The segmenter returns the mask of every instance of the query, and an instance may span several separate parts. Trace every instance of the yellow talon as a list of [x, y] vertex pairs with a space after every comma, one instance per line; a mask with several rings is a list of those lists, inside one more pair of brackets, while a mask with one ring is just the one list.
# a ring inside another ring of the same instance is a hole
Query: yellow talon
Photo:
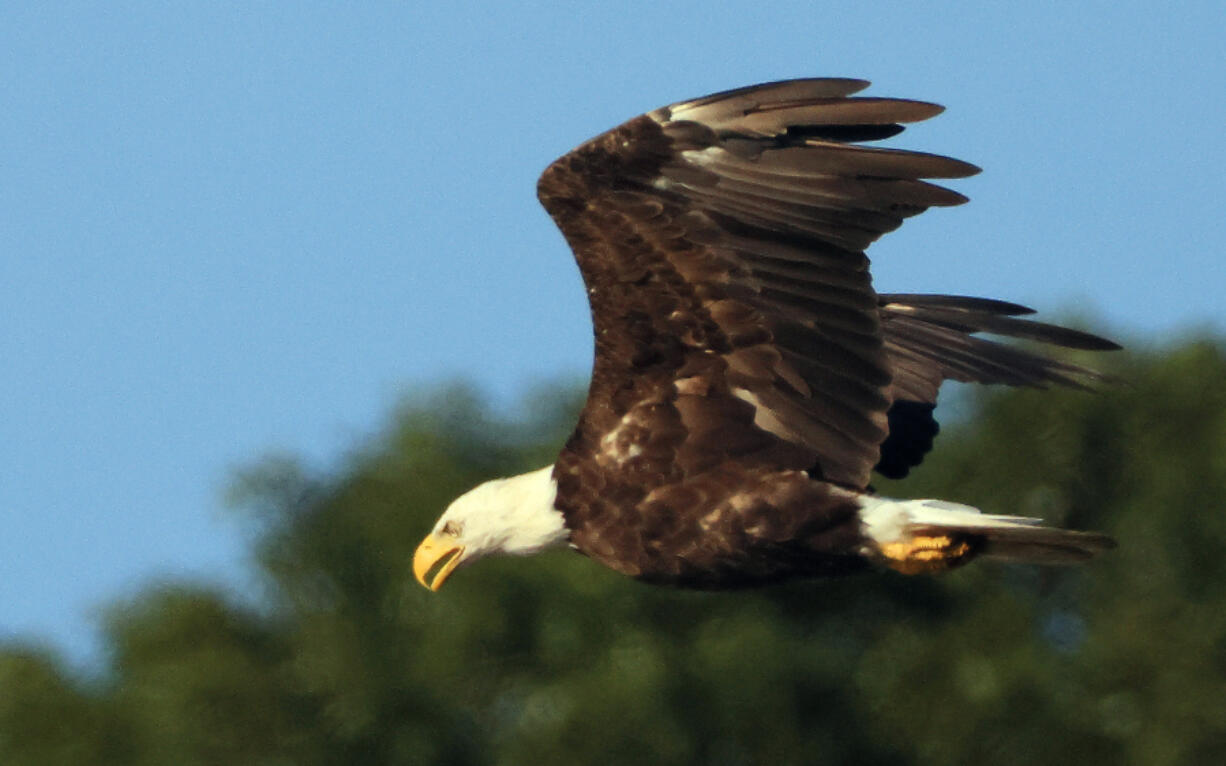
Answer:
[[940, 572], [957, 566], [969, 560], [974, 548], [967, 539], [955, 539], [946, 535], [933, 536], [917, 535], [906, 541], [894, 542], [879, 546], [878, 550], [884, 558], [887, 565], [899, 572], [910, 575]]

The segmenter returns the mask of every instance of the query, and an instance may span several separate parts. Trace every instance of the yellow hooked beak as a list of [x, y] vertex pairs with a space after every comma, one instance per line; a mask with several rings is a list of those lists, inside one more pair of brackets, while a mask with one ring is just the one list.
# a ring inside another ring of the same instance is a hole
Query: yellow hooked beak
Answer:
[[[431, 534], [425, 538], [416, 550], [413, 562], [414, 575], [420, 584], [436, 592], [458, 564], [464, 551], [464, 546], [456, 545], [454, 539]], [[433, 579], [427, 579], [433, 570]]]

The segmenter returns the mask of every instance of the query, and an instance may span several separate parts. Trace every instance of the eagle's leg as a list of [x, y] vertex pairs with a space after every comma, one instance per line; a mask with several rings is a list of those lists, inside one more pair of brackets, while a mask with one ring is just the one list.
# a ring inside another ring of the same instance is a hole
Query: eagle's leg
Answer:
[[972, 559], [976, 548], [969, 539], [963, 536], [939, 535], [915, 535], [906, 540], [880, 545], [877, 550], [884, 563], [893, 569], [907, 575], [939, 573], [966, 563]]

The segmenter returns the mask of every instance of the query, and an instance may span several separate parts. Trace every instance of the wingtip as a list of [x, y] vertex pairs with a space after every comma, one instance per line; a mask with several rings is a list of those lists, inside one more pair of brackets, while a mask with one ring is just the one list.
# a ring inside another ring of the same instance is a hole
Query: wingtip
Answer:
[[982, 172], [982, 168], [974, 164], [960, 160], [950, 159], [951, 170], [949, 175], [940, 176], [946, 178], [964, 178], [973, 176]]
[[906, 99], [889, 99], [903, 109], [905, 115], [897, 118], [901, 122], [917, 122], [933, 118], [943, 113], [947, 109], [942, 105], [926, 101]]

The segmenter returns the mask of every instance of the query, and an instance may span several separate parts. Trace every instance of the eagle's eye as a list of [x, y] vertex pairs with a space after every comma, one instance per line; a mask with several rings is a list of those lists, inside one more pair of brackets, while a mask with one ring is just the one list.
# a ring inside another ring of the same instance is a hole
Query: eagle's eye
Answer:
[[463, 529], [463, 524], [452, 521], [447, 521], [441, 530], [441, 534], [454, 537], [458, 537], [461, 533]]

